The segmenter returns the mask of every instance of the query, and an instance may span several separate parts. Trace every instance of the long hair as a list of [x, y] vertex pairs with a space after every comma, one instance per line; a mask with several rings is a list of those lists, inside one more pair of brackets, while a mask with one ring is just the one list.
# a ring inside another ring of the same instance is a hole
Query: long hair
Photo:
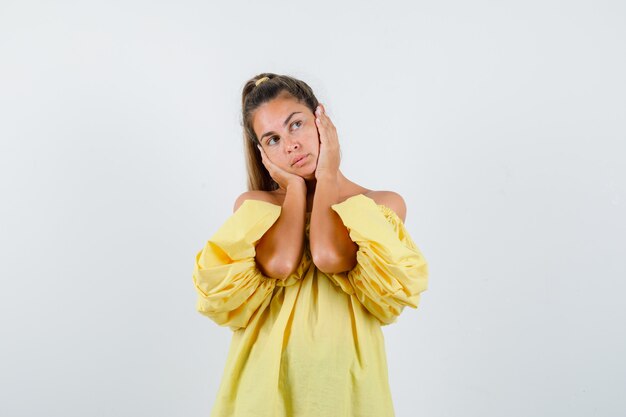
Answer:
[[258, 107], [282, 94], [287, 93], [309, 108], [314, 113], [318, 105], [318, 101], [309, 85], [302, 81], [289, 76], [270, 73], [261, 73], [246, 82], [242, 92], [242, 121], [245, 157], [248, 177], [247, 184], [248, 190], [257, 190], [272, 191], [279, 188], [278, 184], [273, 180], [262, 162], [261, 153], [257, 147], [260, 143], [252, 126], [252, 115]]

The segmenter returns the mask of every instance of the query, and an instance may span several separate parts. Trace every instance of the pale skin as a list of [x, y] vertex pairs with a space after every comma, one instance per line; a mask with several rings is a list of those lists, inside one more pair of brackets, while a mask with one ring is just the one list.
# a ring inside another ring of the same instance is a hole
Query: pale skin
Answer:
[[[253, 114], [252, 125], [261, 145], [257, 145], [261, 153], [263, 164], [280, 188], [274, 191], [249, 191], [240, 195], [234, 203], [234, 212], [247, 199], [261, 200], [282, 206], [280, 216], [271, 228], [265, 233], [256, 245], [256, 262], [262, 273], [270, 278], [283, 279], [294, 273], [302, 259], [304, 248], [306, 213], [310, 213], [309, 245], [313, 262], [319, 270], [325, 273], [338, 273], [351, 270], [356, 264], [357, 245], [351, 240], [347, 229], [331, 206], [357, 194], [362, 194], [392, 209], [404, 223], [406, 214], [406, 206], [403, 199], [399, 194], [389, 191], [372, 191], [347, 179], [340, 170], [340, 147], [336, 128], [321, 103], [314, 114], [308, 107], [291, 96], [283, 93], [274, 99], [261, 105]], [[305, 158], [294, 163], [301, 155]]]

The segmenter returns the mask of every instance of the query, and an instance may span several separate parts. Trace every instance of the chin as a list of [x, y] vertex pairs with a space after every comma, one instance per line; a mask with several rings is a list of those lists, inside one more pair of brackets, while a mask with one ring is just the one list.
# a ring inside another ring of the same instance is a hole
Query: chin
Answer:
[[313, 167], [305, 171], [303, 170], [299, 170], [296, 168], [294, 169], [293, 167], [287, 171], [291, 173], [292, 174], [297, 175], [303, 178], [308, 179], [315, 178], [315, 176], [316, 166]]
[[301, 175], [305, 180], [313, 180], [317, 177], [315, 175], [315, 170], [314, 168], [311, 172]]
[[301, 176], [306, 179], [315, 179], [315, 177], [316, 167], [312, 167], [312, 169], [308, 172], [304, 173], [303, 172]]

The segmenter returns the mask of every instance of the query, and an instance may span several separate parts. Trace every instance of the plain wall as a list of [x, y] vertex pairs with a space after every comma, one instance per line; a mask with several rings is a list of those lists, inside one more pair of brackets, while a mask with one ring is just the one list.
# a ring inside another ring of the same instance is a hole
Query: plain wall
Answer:
[[429, 263], [430, 282], [417, 310], [405, 309], [397, 323], [384, 328], [392, 391], [397, 417], [492, 416], [619, 416], [626, 410], [626, 350], [624, 294], [626, 290], [626, 53], [626, 5], [621, 1], [429, 2], [262, 2], [142, 1], [0, 1], [0, 277], [0, 414], [4, 416], [208, 416], [222, 375], [231, 332], [196, 312], [192, 274], [194, 256], [231, 213], [235, 199], [246, 187], [239, 112], [241, 89], [248, 78], [265, 71], [292, 75], [309, 82], [337, 127], [343, 156], [341, 170], [348, 178], [368, 188], [400, 192], [408, 206], [406, 226]]

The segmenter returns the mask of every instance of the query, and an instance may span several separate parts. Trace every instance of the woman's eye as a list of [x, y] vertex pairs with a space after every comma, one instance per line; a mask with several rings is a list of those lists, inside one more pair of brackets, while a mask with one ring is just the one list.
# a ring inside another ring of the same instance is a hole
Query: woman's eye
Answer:
[[296, 126], [294, 125], [298, 124], [298, 127], [302, 125], [302, 121], [294, 121], [296, 122], [292, 123], [292, 126]]
[[276, 136], [272, 136], [274, 137], [270, 137], [267, 142], [270, 146], [272, 144], [272, 140], [274, 139], [278, 139], [278, 137]]

